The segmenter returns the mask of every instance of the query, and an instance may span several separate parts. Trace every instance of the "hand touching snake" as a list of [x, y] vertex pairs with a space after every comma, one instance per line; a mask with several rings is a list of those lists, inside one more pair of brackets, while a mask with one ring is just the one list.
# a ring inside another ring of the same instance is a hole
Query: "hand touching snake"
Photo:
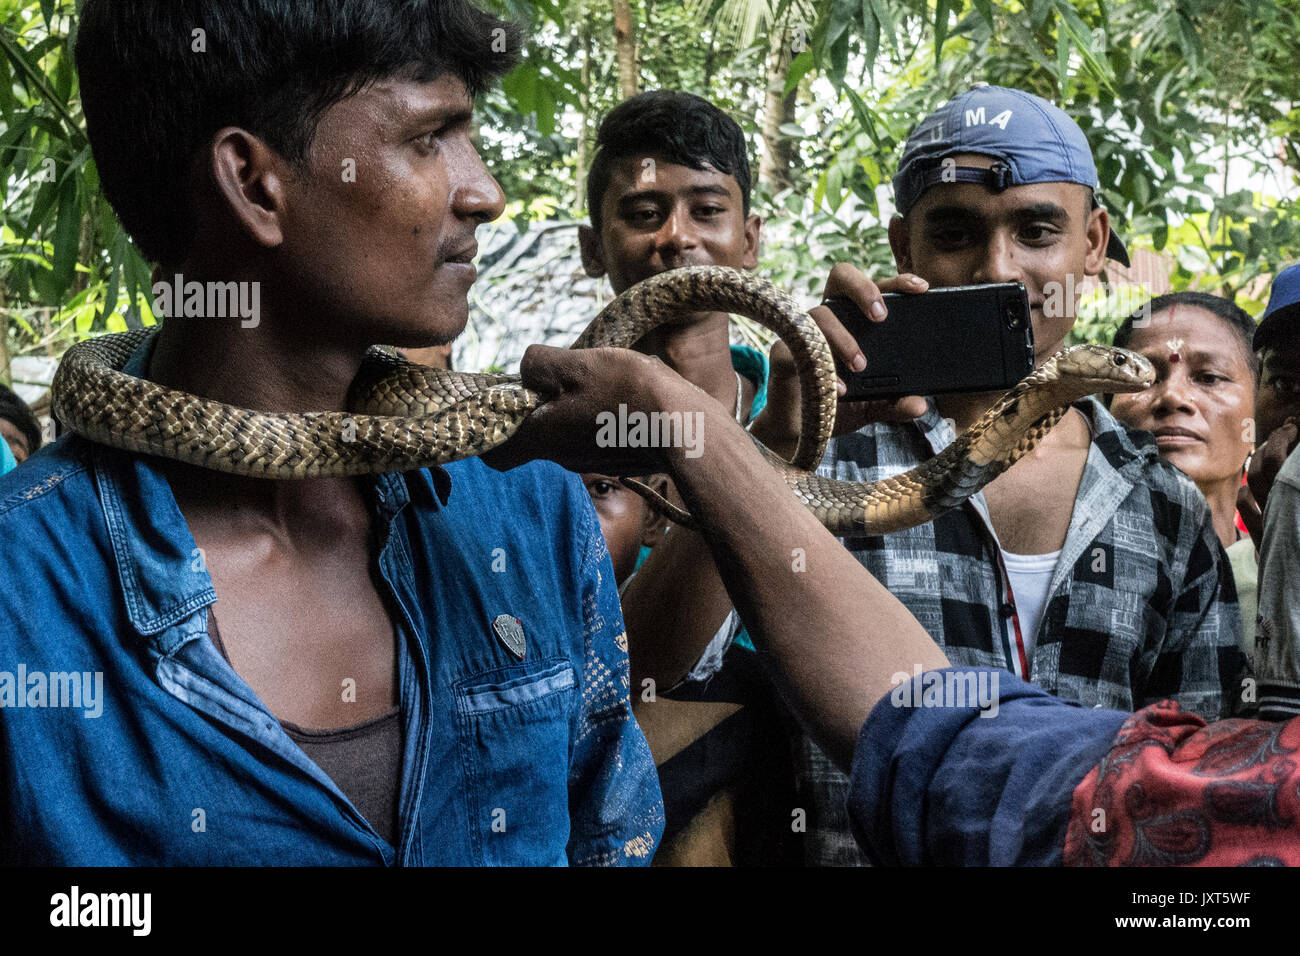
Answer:
[[[242, 476], [289, 479], [411, 470], [483, 454], [506, 442], [544, 398], [522, 386], [517, 376], [449, 372], [411, 364], [376, 348], [369, 352], [352, 387], [351, 411], [280, 415], [232, 407], [126, 375], [120, 370], [149, 333], [148, 329], [88, 339], [67, 351], [53, 382], [53, 411], [68, 428], [92, 441]], [[789, 297], [762, 279], [722, 267], [698, 266], [666, 272], [636, 285], [604, 309], [571, 347], [629, 347], [651, 329], [683, 311], [717, 310], [743, 315], [771, 329], [789, 347], [799, 372], [803, 425], [795, 455], [789, 462], [758, 446], [800, 499], [833, 534], [881, 534], [921, 524], [960, 504], [1034, 448], [1072, 402], [1094, 392], [1140, 392], [1155, 379], [1146, 359], [1122, 349], [1081, 344], [1063, 349], [1016, 386], [943, 452], [904, 474], [869, 483], [845, 482], [813, 475], [832, 432], [836, 405], [835, 371], [825, 339], [811, 318]], [[686, 514], [677, 511], [675, 521], [690, 523]]]

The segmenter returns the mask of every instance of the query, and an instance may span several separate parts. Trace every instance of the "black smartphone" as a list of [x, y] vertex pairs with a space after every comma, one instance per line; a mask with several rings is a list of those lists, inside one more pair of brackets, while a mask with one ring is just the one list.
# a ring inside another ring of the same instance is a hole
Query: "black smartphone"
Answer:
[[1020, 282], [940, 288], [917, 294], [885, 293], [888, 315], [883, 322], [871, 322], [850, 300], [834, 297], [826, 303], [858, 342], [868, 365], [862, 373], [854, 373], [837, 361], [837, 370], [848, 390], [843, 400], [865, 400], [964, 392], [988, 392], [1010, 389], [1034, 369], [1033, 332], [1026, 289]]

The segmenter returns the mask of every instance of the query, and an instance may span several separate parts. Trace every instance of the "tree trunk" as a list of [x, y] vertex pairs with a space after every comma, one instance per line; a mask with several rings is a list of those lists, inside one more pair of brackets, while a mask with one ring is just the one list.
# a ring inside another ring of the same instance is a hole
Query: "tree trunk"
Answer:
[[620, 99], [627, 99], [637, 94], [639, 86], [639, 77], [633, 17], [629, 0], [613, 0], [613, 16], [616, 52], [619, 79]]
[[590, 164], [588, 138], [590, 103], [591, 99], [590, 86], [591, 31], [588, 21], [582, 15], [582, 8], [579, 4], [579, 14], [582, 19], [582, 24], [580, 28], [581, 64], [580, 123], [576, 154], [575, 197], [574, 208], [581, 214], [586, 208], [586, 184], [589, 162]]
[[786, 25], [782, 24], [773, 28], [768, 52], [766, 93], [762, 127], [764, 150], [760, 162], [759, 179], [775, 193], [792, 185], [790, 174], [794, 150], [792, 142], [781, 134], [780, 127], [784, 124], [794, 122], [795, 116], [797, 89], [792, 89], [788, 95], [784, 95], [784, 88], [792, 57], [790, 38]]
[[715, 62], [717, 50], [717, 37], [716, 30], [709, 29], [709, 42], [704, 64], [704, 75], [703, 90], [705, 95], [709, 95], [712, 90], [712, 84], [715, 67]]

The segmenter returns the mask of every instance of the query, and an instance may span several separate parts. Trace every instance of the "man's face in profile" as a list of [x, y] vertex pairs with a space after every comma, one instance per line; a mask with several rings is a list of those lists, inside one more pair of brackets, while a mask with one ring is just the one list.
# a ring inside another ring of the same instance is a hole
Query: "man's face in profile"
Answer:
[[[1073, 295], [1058, 309], [1044, 309], [1056, 283], [1065, 289], [1078, 289], [1085, 277], [1100, 272], [1108, 233], [1099, 227], [1104, 210], [1090, 211], [1089, 190], [1076, 183], [1039, 183], [1012, 187], [996, 193], [980, 184], [951, 182], [934, 185], [921, 196], [905, 219], [891, 225], [890, 237], [899, 271], [915, 273], [935, 287], [1019, 281], [1026, 287], [1031, 309], [1037, 363], [1041, 363], [1061, 348], [1074, 320], [1077, 304]], [[956, 156], [958, 165], [990, 167], [994, 160], [980, 155]], [[1061, 302], [1062, 290], [1053, 301]]]
[[608, 273], [612, 288], [618, 294], [645, 279], [669, 270], [694, 265], [717, 265], [740, 269], [756, 269], [760, 223], [756, 215], [745, 216], [742, 192], [735, 178], [709, 167], [698, 170], [654, 156], [624, 158], [613, 162], [609, 184], [602, 198], [600, 235], [585, 227], [580, 231], [584, 263], [592, 274]]
[[1292, 334], [1280, 337], [1275, 344], [1261, 351], [1261, 373], [1256, 395], [1256, 444], [1262, 444], [1275, 429], [1291, 417], [1300, 417], [1300, 315], [1294, 322], [1296, 328]]
[[273, 254], [288, 293], [301, 297], [294, 310], [321, 317], [322, 332], [333, 322], [348, 329], [349, 336], [415, 348], [449, 342], [465, 327], [468, 311], [466, 295], [477, 273], [470, 263], [477, 251], [474, 228], [501, 215], [503, 192], [481, 162], [470, 136], [472, 102], [460, 77], [445, 75], [430, 83], [389, 77], [329, 107], [322, 116], [303, 169], [287, 175], [283, 241]]

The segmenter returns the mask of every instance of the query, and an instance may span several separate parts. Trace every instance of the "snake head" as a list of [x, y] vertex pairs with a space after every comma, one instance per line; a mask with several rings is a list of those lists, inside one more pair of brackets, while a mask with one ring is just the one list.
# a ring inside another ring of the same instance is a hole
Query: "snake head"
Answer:
[[1060, 351], [1047, 363], [1061, 380], [1071, 382], [1071, 391], [1076, 383], [1080, 396], [1097, 393], [1117, 394], [1143, 391], [1155, 382], [1155, 371], [1150, 361], [1141, 355], [1126, 349], [1099, 345], [1083, 344], [1068, 347]]

